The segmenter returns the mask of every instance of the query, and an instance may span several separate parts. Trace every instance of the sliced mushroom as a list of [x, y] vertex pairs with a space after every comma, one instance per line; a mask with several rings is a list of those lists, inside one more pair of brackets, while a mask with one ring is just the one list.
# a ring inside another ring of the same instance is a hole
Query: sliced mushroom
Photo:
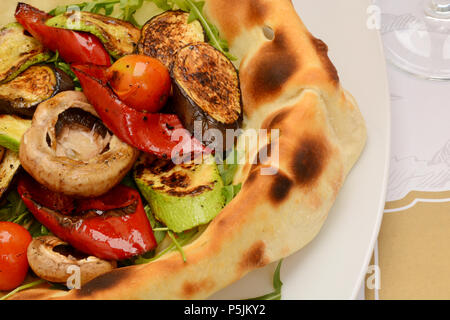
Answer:
[[51, 190], [79, 198], [94, 197], [104, 194], [121, 181], [126, 174], [131, 168], [139, 154], [137, 150], [121, 141], [107, 129], [99, 118], [95, 110], [88, 102], [83, 92], [67, 91], [60, 93], [39, 105], [33, 118], [32, 126], [24, 135], [21, 142], [19, 155], [21, 163], [25, 170], [39, 182]]
[[116, 268], [118, 264], [114, 261], [106, 261], [93, 256], [89, 256], [76, 250], [67, 243], [54, 236], [42, 236], [33, 239], [28, 248], [27, 253], [28, 262], [31, 268], [37, 276], [50, 282], [65, 283], [72, 273], [74, 266], [79, 268], [80, 272], [80, 284], [82, 285], [95, 278]]

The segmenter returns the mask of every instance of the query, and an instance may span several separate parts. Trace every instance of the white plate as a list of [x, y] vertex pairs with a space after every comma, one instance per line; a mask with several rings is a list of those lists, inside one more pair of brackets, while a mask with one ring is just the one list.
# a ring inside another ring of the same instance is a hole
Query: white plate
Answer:
[[[352, 299], [357, 295], [373, 250], [381, 221], [387, 181], [390, 145], [390, 106], [385, 64], [378, 32], [367, 28], [367, 10], [371, 0], [293, 0], [296, 8], [310, 31], [329, 45], [331, 58], [339, 72], [342, 83], [356, 98], [366, 120], [369, 138], [365, 151], [348, 178], [321, 232], [307, 247], [284, 260], [281, 276], [284, 284], [282, 291], [283, 299]], [[270, 292], [272, 288], [272, 277], [276, 262], [266, 267], [252, 272], [242, 279], [211, 297], [215, 299], [237, 299], [254, 297]], [[5, 23], [13, 20], [13, 14], [16, 0], [3, 0], [1, 4], [0, 21]], [[26, 2], [43, 9], [53, 8], [59, 0], [30, 0]], [[82, 2], [75, 0], [66, 0], [75, 3]]]
[[[281, 279], [284, 284], [282, 290], [282, 299], [354, 299], [360, 290], [372, 253], [382, 219], [387, 182], [390, 146], [390, 103], [385, 64], [380, 38], [378, 32], [367, 27], [369, 0], [294, 0], [295, 7], [309, 30], [328, 44], [331, 58], [338, 69], [343, 86], [353, 94], [358, 102], [367, 124], [368, 132], [368, 142], [361, 158], [352, 171], [347, 180], [319, 235], [302, 250], [284, 260], [281, 271]], [[255, 297], [272, 291], [272, 277], [276, 262], [253, 272], [237, 282], [212, 296], [211, 299], [237, 299]]]

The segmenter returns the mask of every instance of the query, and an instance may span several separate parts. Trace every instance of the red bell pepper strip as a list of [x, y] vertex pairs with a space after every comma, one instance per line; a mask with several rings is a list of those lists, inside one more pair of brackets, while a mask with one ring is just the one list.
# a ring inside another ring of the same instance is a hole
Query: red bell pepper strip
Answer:
[[183, 126], [177, 115], [171, 114], [149, 113], [144, 113], [130, 107], [121, 101], [107, 84], [106, 68], [90, 65], [83, 65], [73, 64], [72, 69], [80, 81], [84, 93], [106, 126], [118, 137], [123, 141], [142, 151], [164, 158], [169, 158], [173, 156], [172, 151], [178, 152], [183, 149], [187, 153], [197, 156], [201, 154], [207, 154], [212, 152], [207, 148], [187, 131]]
[[63, 60], [69, 63], [89, 63], [106, 66], [111, 66], [111, 61], [109, 55], [98, 38], [91, 34], [46, 26], [45, 22], [52, 16], [27, 4], [19, 3], [16, 8], [15, 17], [18, 22], [35, 38], [43, 44], [47, 48], [55, 52], [57, 51]]
[[[136, 190], [122, 185], [118, 185], [105, 195], [92, 199], [74, 199], [64, 195], [51, 192], [27, 175], [23, 175], [18, 183], [18, 191], [22, 199], [35, 218], [59, 238], [71, 244], [74, 248], [91, 255], [108, 260], [121, 260], [145, 253], [155, 248], [157, 244], [149, 221], [147, 217], [139, 194]], [[67, 205], [66, 211], [71, 210], [70, 214], [60, 212], [62, 203]]]

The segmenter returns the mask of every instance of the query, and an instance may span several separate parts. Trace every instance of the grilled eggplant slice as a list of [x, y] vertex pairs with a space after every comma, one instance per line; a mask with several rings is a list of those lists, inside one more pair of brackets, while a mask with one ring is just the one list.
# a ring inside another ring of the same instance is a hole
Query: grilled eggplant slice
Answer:
[[[172, 107], [179, 117], [187, 130], [196, 135], [197, 139], [203, 142], [207, 146], [214, 142], [218, 147], [227, 150], [234, 146], [234, 141], [226, 141], [226, 129], [232, 129], [236, 130], [241, 126], [243, 115], [242, 101], [238, 73], [235, 67], [227, 57], [207, 43], [195, 43], [187, 46], [179, 50], [171, 71], [173, 82], [173, 92]], [[223, 141], [216, 141], [219, 137], [213, 134], [207, 135], [209, 129], [215, 129], [221, 131]], [[194, 131], [196, 121], [202, 124], [202, 132]]]
[[76, 12], [69, 12], [59, 15], [47, 20], [46, 24], [53, 27], [68, 29], [72, 30], [88, 32], [98, 37], [103, 44], [110, 55], [117, 59], [123, 56], [134, 53], [140, 37], [140, 30], [130, 23], [117, 19], [98, 14], [86, 12], [74, 11]]
[[202, 25], [197, 21], [189, 22], [189, 13], [181, 11], [167, 11], [152, 18], [143, 26], [137, 52], [159, 59], [169, 69], [175, 57], [176, 52], [181, 48], [191, 43], [204, 42], [206, 38]]
[[23, 27], [18, 23], [12, 23], [7, 25], [0, 30], [0, 84], [10, 81], [31, 65], [43, 62], [51, 58], [52, 54], [46, 49], [35, 39], [25, 31]]
[[63, 71], [51, 65], [37, 65], [29, 68], [13, 80], [0, 86], [0, 113], [15, 114], [28, 118], [32, 117], [38, 104], [52, 97], [58, 93], [64, 91], [72, 90], [74, 86], [72, 79]]
[[19, 170], [20, 166], [20, 162], [19, 157], [17, 153], [11, 150], [6, 150], [3, 158], [0, 163], [0, 198], [7, 192], [16, 174]]
[[11, 150], [15, 152], [19, 151], [20, 142], [24, 134], [31, 126], [31, 120], [25, 120], [13, 115], [8, 115], [2, 114], [0, 117], [0, 146], [4, 147]]
[[212, 156], [209, 160], [201, 164], [189, 163], [176, 165], [170, 160], [159, 159], [149, 154], [142, 154], [136, 163], [134, 173], [136, 182], [141, 192], [148, 202], [156, 218], [161, 221], [172, 231], [181, 232], [209, 222], [220, 212], [224, 205], [223, 184], [216, 164]]

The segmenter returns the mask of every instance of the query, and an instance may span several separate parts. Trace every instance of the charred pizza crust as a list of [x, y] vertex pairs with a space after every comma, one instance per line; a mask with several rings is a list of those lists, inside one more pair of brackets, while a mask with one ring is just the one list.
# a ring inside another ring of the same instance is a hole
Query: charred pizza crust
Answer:
[[[232, 53], [240, 59], [236, 63], [239, 68], [244, 106], [244, 128], [280, 129], [279, 138], [268, 139], [267, 143], [279, 148], [279, 161], [242, 165], [237, 175], [236, 182], [243, 182], [242, 191], [210, 224], [201, 236], [185, 248], [186, 264], [176, 251], [148, 264], [116, 269], [87, 283], [82, 289], [67, 292], [45, 289], [34, 289], [15, 294], [14, 299], [200, 299], [205, 298], [242, 277], [250, 271], [287, 256], [302, 248], [314, 238], [321, 228], [346, 176], [362, 152], [366, 139], [366, 130], [364, 121], [353, 98], [341, 87], [337, 71], [328, 58], [326, 45], [311, 35], [297, 15], [290, 0], [206, 0], [205, 12], [229, 43]], [[260, 169], [272, 166], [276, 169], [276, 175], [262, 175]], [[251, 160], [258, 156], [258, 150], [248, 150], [247, 155]]]

